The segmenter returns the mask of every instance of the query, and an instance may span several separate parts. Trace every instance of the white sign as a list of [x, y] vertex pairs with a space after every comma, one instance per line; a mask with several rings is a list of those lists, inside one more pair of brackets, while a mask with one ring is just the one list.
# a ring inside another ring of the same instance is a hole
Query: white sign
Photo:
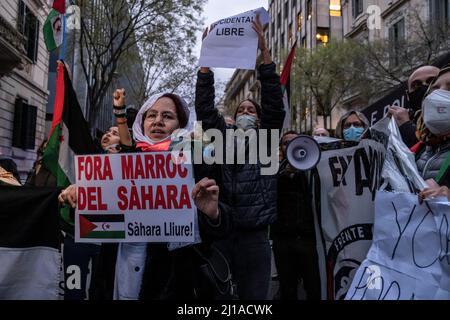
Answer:
[[432, 200], [420, 205], [416, 194], [378, 192], [377, 196], [373, 244], [364, 262], [358, 270], [347, 296], [348, 300], [450, 300], [450, 203], [446, 201]]
[[365, 258], [370, 247], [372, 239], [372, 230], [374, 219], [374, 202], [376, 193], [381, 183], [381, 173], [384, 163], [385, 149], [382, 144], [372, 140], [362, 140], [359, 146], [323, 152], [321, 160], [317, 167], [320, 178], [320, 211], [318, 217], [316, 230], [320, 230], [324, 243], [319, 241], [319, 254], [325, 251], [325, 257], [320, 257], [322, 281], [326, 278], [327, 298], [331, 300], [340, 300], [344, 299], [356, 272], [361, 263]]
[[207, 37], [203, 41], [199, 64], [203, 67], [234, 68], [251, 70], [255, 70], [258, 44], [258, 35], [252, 28], [252, 23], [255, 19], [257, 14], [260, 13], [260, 20], [263, 25], [269, 22], [269, 13], [263, 8], [259, 8], [244, 13], [217, 21], [211, 25], [211, 29]]
[[75, 157], [76, 169], [76, 177], [78, 192], [78, 202], [75, 229], [77, 242], [178, 242], [193, 243], [195, 238], [195, 207], [191, 197], [194, 181], [192, 166], [189, 152], [183, 152], [183, 161], [173, 161], [172, 152], [79, 156]]

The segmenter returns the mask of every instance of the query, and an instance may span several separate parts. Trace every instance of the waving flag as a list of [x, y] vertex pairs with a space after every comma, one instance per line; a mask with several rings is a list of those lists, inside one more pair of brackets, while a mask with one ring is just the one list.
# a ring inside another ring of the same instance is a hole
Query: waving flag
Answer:
[[291, 126], [291, 111], [289, 103], [290, 87], [290, 76], [293, 62], [295, 57], [296, 47], [296, 41], [292, 48], [284, 65], [280, 80], [282, 88], [283, 94], [283, 99], [286, 115], [283, 127], [283, 129], [289, 129]]
[[[74, 169], [74, 155], [89, 154], [95, 153], [95, 147], [91, 136], [90, 136], [88, 124], [85, 120], [79, 104], [67, 71], [63, 63], [59, 60], [58, 64], [54, 116], [50, 135], [48, 145], [44, 153], [43, 164], [57, 179], [57, 185], [60, 187], [66, 187], [75, 182]], [[69, 218], [69, 211], [67, 208], [62, 214], [64, 219], [71, 224], [73, 224], [73, 220]]]
[[43, 31], [44, 35], [44, 39], [47, 49], [49, 52], [53, 51], [59, 47], [60, 47], [63, 42], [64, 35], [63, 16], [62, 14], [55, 10], [51, 10], [44, 24]]

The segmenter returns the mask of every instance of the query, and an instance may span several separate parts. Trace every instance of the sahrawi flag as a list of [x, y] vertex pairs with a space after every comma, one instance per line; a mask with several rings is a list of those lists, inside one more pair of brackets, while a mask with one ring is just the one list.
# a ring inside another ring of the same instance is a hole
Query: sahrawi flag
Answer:
[[284, 122], [283, 129], [289, 129], [291, 126], [291, 112], [289, 103], [290, 85], [290, 75], [293, 62], [295, 57], [296, 47], [296, 42], [295, 42], [284, 65], [280, 78], [281, 86], [282, 86], [283, 98], [284, 107], [286, 114]]
[[[76, 155], [91, 154], [95, 153], [95, 149], [94, 144], [89, 132], [89, 126], [85, 120], [72, 85], [68, 72], [63, 62], [58, 61], [55, 103], [53, 121], [48, 144], [45, 150], [43, 158], [43, 164], [56, 178], [58, 187], [65, 187], [75, 183], [74, 156]], [[61, 213], [65, 221], [72, 225], [74, 222], [70, 215], [70, 210], [66, 206]]]
[[0, 300], [60, 300], [60, 292], [59, 283], [63, 280], [58, 207], [58, 200], [59, 188], [43, 188], [11, 187], [1, 186], [0, 192]]
[[89, 215], [79, 214], [80, 224], [80, 238], [97, 239], [125, 239], [125, 216], [116, 214], [112, 215]]
[[54, 9], [52, 9], [49, 14], [44, 24], [43, 30], [45, 43], [48, 51], [53, 51], [59, 47], [60, 47], [63, 42], [64, 33], [63, 24], [63, 14]]

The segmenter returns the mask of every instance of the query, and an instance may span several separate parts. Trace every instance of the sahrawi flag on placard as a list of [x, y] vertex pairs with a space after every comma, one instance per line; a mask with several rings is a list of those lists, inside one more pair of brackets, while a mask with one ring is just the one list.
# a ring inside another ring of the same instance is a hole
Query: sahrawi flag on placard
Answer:
[[116, 214], [110, 215], [104, 214], [98, 215], [88, 215], [80, 214], [80, 238], [85, 239], [125, 239], [125, 215], [121, 214]]
[[48, 51], [53, 51], [59, 47], [60, 47], [63, 42], [64, 33], [63, 26], [63, 15], [56, 10], [52, 9], [45, 22], [43, 27], [44, 37], [45, 43]]
[[[60, 187], [65, 187], [75, 183], [74, 156], [80, 154], [90, 154], [95, 153], [95, 148], [91, 137], [89, 133], [89, 127], [85, 120], [72, 85], [68, 72], [62, 62], [58, 62], [54, 114], [49, 141], [43, 157], [43, 164], [57, 179], [57, 185]], [[69, 210], [64, 208], [62, 214], [67, 223], [73, 224], [73, 220], [69, 218]]]
[[295, 42], [284, 65], [283, 70], [281, 74], [280, 80], [282, 88], [283, 94], [283, 99], [284, 107], [286, 114], [285, 120], [284, 122], [283, 129], [287, 129], [291, 127], [291, 112], [289, 100], [290, 90], [290, 76], [293, 62], [295, 57], [296, 47], [297, 42]]
[[58, 207], [59, 188], [48, 188], [8, 187], [2, 186], [0, 192], [0, 300], [60, 300], [60, 292], [59, 283], [63, 280]]

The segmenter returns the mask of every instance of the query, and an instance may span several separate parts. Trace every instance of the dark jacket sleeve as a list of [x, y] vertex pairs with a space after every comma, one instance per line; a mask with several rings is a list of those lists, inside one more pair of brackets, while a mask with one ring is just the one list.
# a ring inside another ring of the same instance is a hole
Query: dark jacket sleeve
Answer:
[[283, 102], [283, 98], [279, 76], [276, 72], [276, 66], [274, 62], [268, 65], [262, 64], [259, 68], [259, 79], [261, 82], [261, 108], [262, 106], [261, 125], [261, 129], [283, 129], [285, 114]]
[[196, 112], [198, 121], [202, 121], [202, 126], [205, 131], [209, 129], [217, 129], [221, 131], [221, 132], [225, 132], [226, 128], [226, 124], [224, 118], [220, 115], [218, 111], [215, 107], [215, 99], [214, 76], [213, 72], [209, 70], [209, 73], [201, 73], [199, 70], [198, 74], [196, 87], [195, 104]]
[[416, 127], [412, 121], [408, 121], [401, 126], [399, 128], [401, 136], [404, 142], [407, 146], [409, 148], [413, 147], [414, 145], [418, 143], [418, 140], [416, 136]]
[[210, 219], [204, 214], [199, 211], [199, 222], [201, 235], [203, 242], [211, 242], [215, 240], [221, 239], [225, 237], [230, 234], [232, 227], [231, 214], [229, 206], [219, 201], [219, 209], [220, 213], [218, 221], [214, 222]]

